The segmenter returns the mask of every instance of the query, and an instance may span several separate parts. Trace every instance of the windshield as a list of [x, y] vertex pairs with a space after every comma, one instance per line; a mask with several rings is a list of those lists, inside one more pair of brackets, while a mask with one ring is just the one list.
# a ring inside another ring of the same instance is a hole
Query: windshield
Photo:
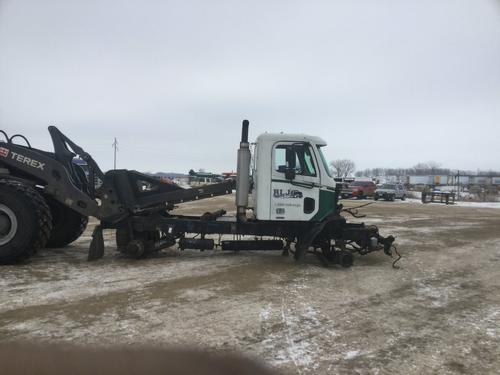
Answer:
[[318, 151], [323, 164], [325, 170], [329, 177], [332, 177], [328, 164], [324, 155], [321, 148], [323, 146], [317, 146]]
[[395, 189], [395, 185], [389, 184], [383, 184], [381, 188], [384, 189]]

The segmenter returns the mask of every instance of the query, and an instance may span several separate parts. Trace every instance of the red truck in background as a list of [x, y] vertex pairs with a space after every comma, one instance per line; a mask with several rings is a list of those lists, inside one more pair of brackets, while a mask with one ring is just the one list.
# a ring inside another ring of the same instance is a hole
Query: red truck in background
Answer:
[[371, 181], [353, 181], [349, 186], [349, 192], [346, 194], [342, 193], [343, 197], [347, 197], [344, 195], [348, 195], [349, 199], [351, 197], [361, 199], [369, 197], [373, 197], [375, 193], [376, 187], [375, 183]]

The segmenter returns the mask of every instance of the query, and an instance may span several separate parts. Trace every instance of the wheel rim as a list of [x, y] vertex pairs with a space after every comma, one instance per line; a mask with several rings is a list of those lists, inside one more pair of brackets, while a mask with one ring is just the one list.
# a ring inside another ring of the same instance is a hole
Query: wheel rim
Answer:
[[17, 231], [18, 224], [16, 216], [12, 210], [8, 207], [0, 203], [0, 246], [10, 242], [15, 235]]

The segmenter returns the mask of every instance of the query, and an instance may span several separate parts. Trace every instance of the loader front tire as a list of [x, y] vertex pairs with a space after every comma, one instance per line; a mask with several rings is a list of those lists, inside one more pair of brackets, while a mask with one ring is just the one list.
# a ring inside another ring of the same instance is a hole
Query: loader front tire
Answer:
[[43, 197], [35, 188], [29, 185], [15, 180], [5, 179], [0, 179], [0, 264], [10, 264], [22, 261], [28, 258], [37, 250], [44, 247], [50, 235], [52, 227], [52, 219], [50, 209]]
[[81, 214], [50, 197], [47, 197], [46, 199], [51, 211], [52, 217], [52, 231], [45, 247], [52, 248], [56, 248], [65, 247], [80, 237], [87, 227], [88, 217]]

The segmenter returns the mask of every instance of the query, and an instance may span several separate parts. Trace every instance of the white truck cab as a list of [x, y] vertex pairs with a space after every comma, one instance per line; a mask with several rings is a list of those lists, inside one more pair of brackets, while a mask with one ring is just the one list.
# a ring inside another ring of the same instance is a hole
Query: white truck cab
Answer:
[[252, 170], [253, 182], [252, 194], [254, 205], [254, 212], [256, 220], [313, 221], [320, 221], [335, 212], [335, 182], [329, 171], [328, 164], [321, 149], [328, 144], [322, 139], [318, 137], [300, 134], [276, 134], [264, 133], [259, 136], [256, 141]]

